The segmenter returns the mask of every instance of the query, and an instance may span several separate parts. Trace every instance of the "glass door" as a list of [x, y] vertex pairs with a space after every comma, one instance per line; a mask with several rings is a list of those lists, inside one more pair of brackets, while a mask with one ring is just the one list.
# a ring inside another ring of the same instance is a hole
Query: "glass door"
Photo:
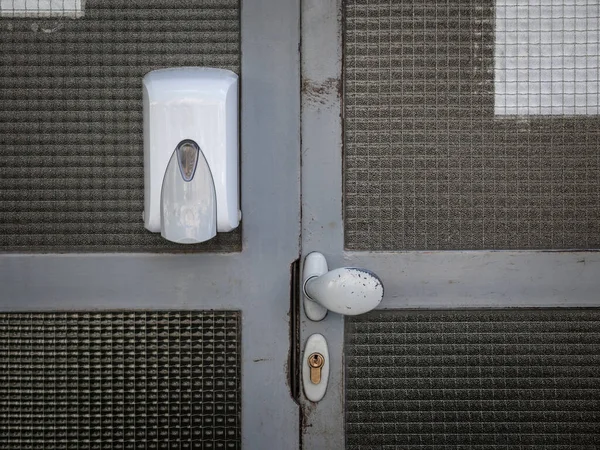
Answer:
[[343, 316], [331, 313], [318, 323], [301, 314], [301, 346], [317, 332], [327, 340], [330, 365], [327, 394], [316, 404], [303, 397], [303, 446], [307, 449], [434, 448], [519, 445], [526, 446], [592, 445], [597, 439], [599, 333], [597, 287], [600, 270], [598, 220], [599, 207], [597, 85], [597, 7], [573, 2], [496, 2], [488, 1], [422, 2], [305, 1], [302, 8], [302, 256], [314, 251], [323, 252], [330, 269], [344, 266], [363, 267], [377, 273], [385, 288], [385, 297], [375, 311], [361, 316]]
[[[46, 16], [23, 18], [4, 16], [0, 19], [3, 105], [0, 110], [1, 207], [0, 236], [0, 447], [8, 449], [43, 448], [298, 448], [299, 409], [290, 394], [289, 379], [291, 268], [299, 253], [300, 218], [299, 61], [299, 3], [265, 0], [200, 2], [172, 1], [131, 2], [87, 0], [83, 16], [65, 21]], [[240, 74], [241, 196], [243, 217], [241, 227], [202, 246], [174, 246], [143, 229], [142, 76], [153, 69], [175, 66], [209, 66], [226, 68]]]

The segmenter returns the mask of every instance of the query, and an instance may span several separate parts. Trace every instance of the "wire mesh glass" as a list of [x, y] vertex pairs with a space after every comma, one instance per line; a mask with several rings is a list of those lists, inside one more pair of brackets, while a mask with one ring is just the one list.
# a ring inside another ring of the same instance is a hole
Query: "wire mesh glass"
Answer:
[[[440, 3], [423, 0], [345, 0], [344, 5], [344, 203], [346, 248], [354, 250], [574, 249], [600, 248], [600, 119], [597, 114], [598, 4], [595, 0], [454, 0]], [[556, 38], [549, 60], [531, 56], [537, 45], [540, 52], [547, 35]], [[521, 28], [545, 25], [548, 19], [551, 27], [533, 31]], [[559, 95], [562, 100], [546, 108], [546, 102]], [[562, 81], [545, 83], [557, 73], [562, 74]], [[558, 44], [559, 37], [565, 42], [582, 40], [582, 44]], [[558, 17], [562, 17], [562, 31], [557, 31]], [[519, 52], [530, 52], [523, 62]], [[549, 88], [548, 96], [535, 93]], [[506, 56], [514, 54], [516, 62], [510, 62]], [[553, 66], [542, 70], [542, 63]]]

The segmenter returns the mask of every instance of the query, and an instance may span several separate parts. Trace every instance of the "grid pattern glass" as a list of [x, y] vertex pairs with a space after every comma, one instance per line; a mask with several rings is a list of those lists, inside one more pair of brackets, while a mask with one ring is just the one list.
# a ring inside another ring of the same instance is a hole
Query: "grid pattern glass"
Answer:
[[502, 115], [554, 114], [563, 115], [583, 114], [598, 115], [599, 99], [599, 45], [600, 5], [597, 0], [496, 0], [495, 39], [495, 113]]
[[[444, 2], [421, 0], [345, 0], [344, 5], [344, 186], [345, 246], [352, 250], [585, 249], [600, 248], [600, 117], [595, 115], [497, 115], [495, 109], [496, 6], [494, 0], [455, 0]], [[581, 24], [591, 36], [597, 26], [592, 17]], [[561, 0], [552, 3], [568, 5], [571, 0]]]
[[416, 311], [378, 311], [360, 316], [350, 316], [346, 323], [345, 353], [346, 376], [346, 446], [348, 450], [483, 448], [490, 449], [569, 449], [596, 448], [600, 439], [600, 310], [559, 310]]
[[178, 66], [209, 66], [229, 69], [240, 73], [239, 0], [86, 0], [84, 17], [75, 20], [56, 18], [0, 18], [0, 252], [120, 252], [241, 251], [241, 230], [218, 234], [215, 239], [200, 245], [175, 245], [144, 229], [142, 216], [143, 202], [142, 76], [154, 69]]
[[0, 0], [0, 16], [13, 17], [63, 17], [78, 18], [83, 16], [83, 12], [84, 0]]
[[16, 313], [0, 314], [0, 448], [8, 450], [43, 449], [145, 449], [173, 448], [190, 449], [240, 449], [240, 391], [240, 316], [236, 311], [123, 312], [40, 313]]

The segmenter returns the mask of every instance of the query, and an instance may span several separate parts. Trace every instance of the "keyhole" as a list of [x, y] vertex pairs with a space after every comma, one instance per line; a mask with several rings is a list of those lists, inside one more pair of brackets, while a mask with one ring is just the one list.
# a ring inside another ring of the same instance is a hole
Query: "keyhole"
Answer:
[[307, 362], [312, 369], [319, 369], [323, 366], [324, 362], [324, 359], [322, 355], [318, 353], [314, 353], [316, 354], [311, 354], [308, 358]]

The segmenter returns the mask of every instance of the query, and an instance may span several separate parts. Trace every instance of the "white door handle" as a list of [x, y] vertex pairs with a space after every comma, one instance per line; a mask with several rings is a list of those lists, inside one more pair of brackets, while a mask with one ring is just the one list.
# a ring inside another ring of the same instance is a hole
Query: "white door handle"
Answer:
[[382, 300], [384, 291], [383, 284], [377, 275], [370, 271], [359, 268], [348, 267], [336, 269], [329, 271], [325, 257], [320, 252], [313, 252], [305, 257], [303, 272], [303, 278], [304, 306], [307, 317], [314, 321], [322, 320], [329, 310], [336, 313], [346, 315], [357, 315], [365, 313], [377, 307]]

